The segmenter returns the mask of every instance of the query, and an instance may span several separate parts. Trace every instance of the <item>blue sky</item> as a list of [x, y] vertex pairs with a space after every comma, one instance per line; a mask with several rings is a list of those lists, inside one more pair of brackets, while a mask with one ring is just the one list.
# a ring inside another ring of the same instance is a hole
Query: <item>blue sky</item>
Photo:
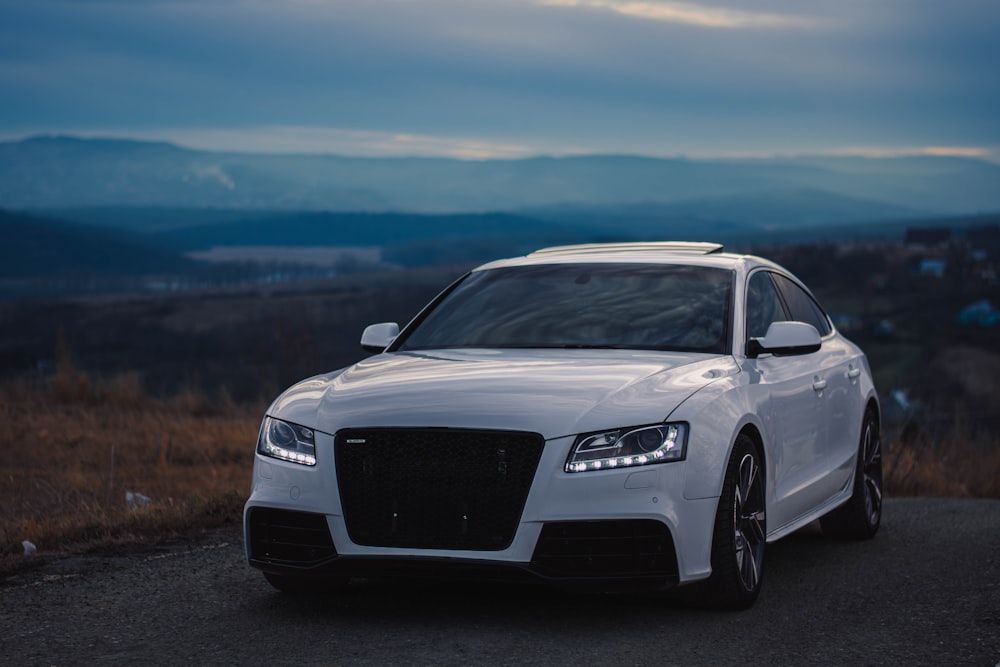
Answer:
[[0, 0], [0, 140], [41, 133], [164, 139], [199, 148], [275, 152], [328, 152], [355, 155], [436, 155], [473, 158], [600, 153], [703, 156], [823, 154], [893, 155], [926, 153], [980, 156], [1000, 162], [1000, 3], [995, 0], [691, 0], [684, 2], [637, 0]]

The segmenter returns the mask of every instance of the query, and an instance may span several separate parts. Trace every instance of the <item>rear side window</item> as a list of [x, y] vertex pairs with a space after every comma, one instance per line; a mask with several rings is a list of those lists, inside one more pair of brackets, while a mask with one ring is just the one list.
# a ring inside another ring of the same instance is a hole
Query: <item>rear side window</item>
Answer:
[[772, 278], [778, 287], [787, 306], [790, 311], [791, 319], [812, 324], [823, 337], [830, 334], [832, 330], [827, 315], [811, 296], [794, 282], [779, 274], [772, 274]]

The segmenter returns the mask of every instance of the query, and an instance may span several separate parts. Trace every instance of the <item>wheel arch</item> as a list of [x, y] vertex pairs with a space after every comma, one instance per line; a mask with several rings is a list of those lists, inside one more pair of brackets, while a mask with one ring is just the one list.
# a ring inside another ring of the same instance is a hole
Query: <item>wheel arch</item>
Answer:
[[873, 413], [878, 427], [881, 428], [881, 415], [879, 403], [875, 396], [869, 396], [865, 406], [864, 414], [871, 410]]
[[873, 393], [868, 396], [864, 403], [861, 413], [861, 421], [857, 424], [858, 432], [858, 438], [860, 438], [863, 430], [866, 417], [870, 411], [873, 416], [875, 423], [875, 432], [877, 437], [881, 440], [882, 432], [881, 434], [882, 419], [880, 405], [876, 395]]
[[754, 423], [748, 422], [741, 427], [735, 437], [730, 450], [730, 453], [735, 446], [741, 435], [746, 435], [751, 442], [759, 459], [759, 466], [764, 476], [764, 497], [765, 507], [769, 506], [773, 498], [772, 494], [771, 481], [774, 476], [772, 471], [769, 467], [770, 462], [764, 444], [764, 436]]
[[[757, 427], [754, 423], [746, 423], [739, 431], [730, 448], [734, 447], [737, 439], [742, 435], [747, 435], [752, 442], [761, 461], [761, 465], [766, 473], [768, 461], [762, 435]], [[765, 478], [765, 483], [771, 477], [769, 476]]]
[[688, 444], [688, 469], [685, 480], [684, 496], [688, 499], [715, 497], [720, 495], [728, 461], [741, 435], [747, 435], [752, 442], [756, 451], [761, 459], [761, 464], [766, 473], [765, 483], [772, 477], [767, 469], [768, 460], [765, 454], [764, 438], [761, 427], [755, 420], [753, 415], [748, 414], [736, 422], [736, 426], [724, 431], [717, 423], [712, 431], [699, 437], [692, 433], [692, 440]]

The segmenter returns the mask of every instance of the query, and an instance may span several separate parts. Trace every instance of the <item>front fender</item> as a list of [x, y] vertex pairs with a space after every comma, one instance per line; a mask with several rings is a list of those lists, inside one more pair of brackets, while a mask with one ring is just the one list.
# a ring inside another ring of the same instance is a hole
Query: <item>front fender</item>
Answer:
[[[668, 417], [668, 421], [684, 421], [691, 425], [688, 436], [683, 497], [692, 500], [720, 496], [729, 457], [738, 435], [745, 426], [751, 425], [767, 440], [771, 430], [757, 417], [759, 413], [746, 384], [745, 374], [739, 372], [711, 384], [695, 394], [681, 405]], [[769, 464], [765, 455], [765, 467]]]

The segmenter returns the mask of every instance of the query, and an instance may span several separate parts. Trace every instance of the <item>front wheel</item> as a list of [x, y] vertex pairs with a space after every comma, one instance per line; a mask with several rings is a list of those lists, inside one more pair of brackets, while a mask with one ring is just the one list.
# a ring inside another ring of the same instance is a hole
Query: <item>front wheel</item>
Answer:
[[713, 608], [739, 610], [752, 606], [759, 594], [762, 578], [762, 570], [766, 539], [765, 481], [761, 458], [752, 440], [747, 435], [739, 435], [730, 457], [716, 515], [711, 559], [712, 575], [705, 585], [702, 601]]
[[821, 526], [825, 534], [833, 537], [852, 539], [868, 539], [874, 536], [879, 529], [882, 512], [883, 488], [882, 454], [878, 420], [874, 409], [869, 407], [866, 411], [862, 427], [852, 495], [848, 502], [821, 518]]

